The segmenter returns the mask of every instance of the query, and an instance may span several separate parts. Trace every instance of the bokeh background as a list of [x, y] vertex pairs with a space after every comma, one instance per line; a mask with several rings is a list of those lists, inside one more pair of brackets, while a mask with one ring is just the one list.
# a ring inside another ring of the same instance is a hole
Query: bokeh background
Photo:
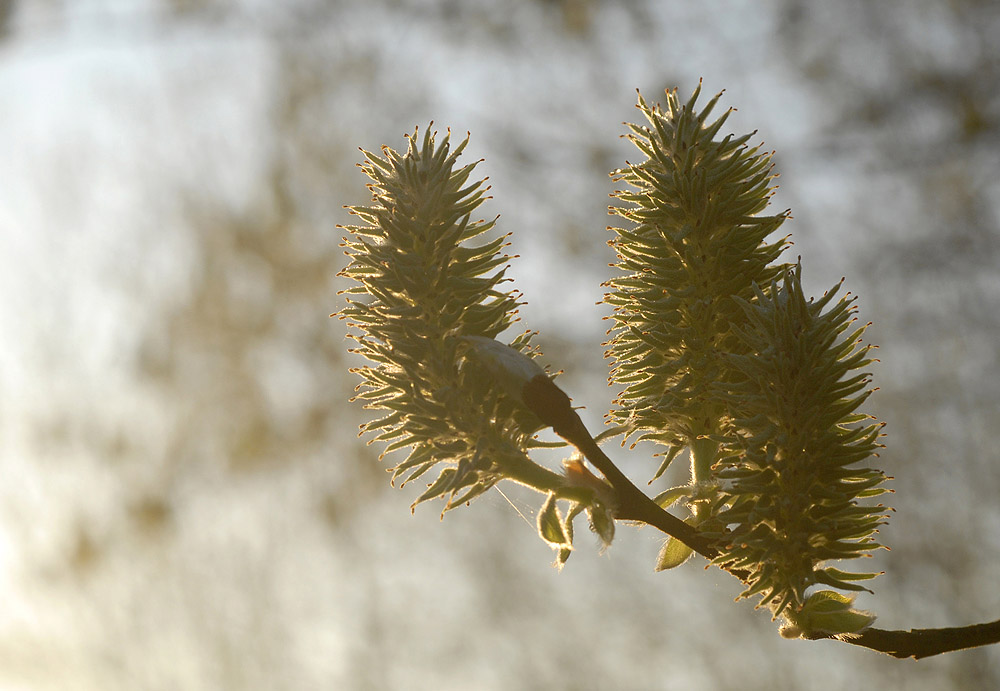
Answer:
[[[834, 642], [783, 641], [765, 614], [734, 600], [738, 583], [693, 561], [674, 572], [652, 573], [660, 538], [627, 526], [604, 556], [584, 537], [562, 574], [532, 527], [538, 499], [508, 487], [440, 520], [436, 506], [407, 510], [419, 488], [391, 489], [377, 450], [355, 436], [365, 413], [347, 402], [354, 387], [343, 323], [326, 316], [342, 306], [338, 223], [351, 222], [342, 205], [367, 203], [358, 148], [402, 147], [415, 124], [473, 134], [465, 161], [482, 157], [495, 197], [482, 211], [514, 234], [513, 283], [529, 300], [521, 315], [594, 429], [616, 393], [606, 386], [600, 282], [608, 277], [608, 172], [638, 155], [620, 136], [635, 112], [635, 88], [661, 102], [663, 88], [727, 90], [721, 105], [737, 107], [726, 131], [757, 131], [781, 176], [774, 209], [793, 208], [789, 230], [814, 295], [846, 276], [880, 351], [870, 411], [889, 423], [881, 467], [895, 477], [894, 514], [873, 567], [887, 571], [860, 605], [877, 611], [882, 628], [947, 627], [998, 618], [1000, 550], [1000, 360], [1000, 4], [987, 0], [689, 2], [573, 0], [292, 0], [2, 0], [0, 21], [0, 689], [658, 689], [999, 688], [1000, 648], [979, 649], [912, 663]], [[613, 455], [641, 483], [656, 468], [650, 448]]]

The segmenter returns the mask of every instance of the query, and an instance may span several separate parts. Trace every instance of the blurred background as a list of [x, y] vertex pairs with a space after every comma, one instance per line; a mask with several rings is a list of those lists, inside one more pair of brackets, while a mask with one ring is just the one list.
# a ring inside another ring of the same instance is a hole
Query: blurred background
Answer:
[[[585, 534], [562, 574], [533, 530], [536, 496], [496, 491], [441, 520], [434, 504], [407, 510], [420, 488], [392, 489], [377, 451], [355, 435], [366, 413], [347, 403], [355, 386], [343, 323], [326, 316], [340, 307], [343, 205], [368, 203], [358, 148], [401, 147], [415, 125], [473, 134], [464, 162], [481, 158], [495, 197], [481, 211], [514, 236], [513, 286], [526, 293], [522, 327], [538, 329], [545, 356], [596, 430], [616, 391], [607, 388], [600, 283], [608, 277], [608, 172], [640, 156], [620, 136], [637, 116], [635, 89], [661, 103], [663, 88], [726, 90], [721, 107], [738, 107], [725, 131], [757, 133], [781, 173], [774, 211], [792, 207], [790, 262], [801, 253], [807, 287], [818, 295], [845, 275], [880, 350], [870, 411], [889, 423], [880, 466], [895, 478], [894, 513], [873, 568], [887, 570], [860, 604], [877, 612], [881, 628], [954, 626], [1000, 618], [996, 577], [1000, 556], [1000, 360], [1000, 4], [987, 0], [822, 3], [799, 0], [706, 3], [584, 0], [292, 0], [0, 0], [0, 689], [801, 689], [856, 688], [963, 689], [1000, 687], [1000, 647], [955, 653], [913, 664], [834, 642], [785, 641], [752, 602], [733, 603], [737, 582], [694, 561], [675, 571], [653, 574], [659, 535], [624, 526], [605, 556]], [[640, 485], [655, 471], [652, 448], [610, 451]], [[683, 461], [651, 493], [684, 479]]]

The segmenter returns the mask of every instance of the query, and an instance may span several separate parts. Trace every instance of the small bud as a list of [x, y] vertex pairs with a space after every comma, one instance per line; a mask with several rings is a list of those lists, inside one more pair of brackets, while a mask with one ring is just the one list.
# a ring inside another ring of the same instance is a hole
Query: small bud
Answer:
[[497, 383], [510, 395], [522, 401], [522, 387], [537, 375], [545, 376], [544, 370], [533, 360], [515, 349], [494, 339], [480, 336], [465, 336], [464, 340], [471, 344], [476, 357], [486, 368]]
[[493, 339], [476, 336], [466, 336], [465, 340], [471, 344], [478, 359], [486, 368], [500, 387], [511, 396], [520, 401], [558, 434], [571, 440], [579, 437], [578, 430], [578, 417], [573, 411], [570, 399], [551, 379], [535, 361], [511, 347]]

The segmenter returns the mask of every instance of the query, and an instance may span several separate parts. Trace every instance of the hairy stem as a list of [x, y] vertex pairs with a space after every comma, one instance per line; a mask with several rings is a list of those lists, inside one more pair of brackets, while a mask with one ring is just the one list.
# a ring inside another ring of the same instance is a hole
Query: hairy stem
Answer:
[[711, 469], [717, 458], [719, 444], [711, 439], [701, 437], [695, 439], [691, 445], [691, 460], [692, 482], [697, 483], [702, 482], [706, 482], [712, 479], [712, 473]]

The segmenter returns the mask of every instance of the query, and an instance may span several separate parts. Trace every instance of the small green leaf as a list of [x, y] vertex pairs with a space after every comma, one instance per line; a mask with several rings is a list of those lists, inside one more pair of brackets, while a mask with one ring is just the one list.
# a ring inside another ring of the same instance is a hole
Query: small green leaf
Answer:
[[841, 581], [846, 581], [867, 580], [875, 578], [882, 573], [864, 573], [846, 572], [832, 567], [828, 567], [823, 569], [828, 575]]
[[850, 609], [842, 612], [826, 614], [816, 613], [807, 620], [808, 630], [814, 634], [821, 633], [831, 635], [856, 634], [871, 626], [875, 619], [874, 615], [869, 612]]
[[618, 436], [624, 435], [627, 431], [627, 427], [620, 425], [614, 425], [605, 429], [594, 438], [595, 443], [601, 444], [608, 439]]
[[610, 546], [613, 540], [615, 533], [615, 521], [612, 512], [600, 502], [595, 502], [592, 506], [587, 509], [588, 516], [592, 530], [597, 534], [601, 541], [602, 545], [602, 551]]
[[831, 591], [826, 590], [824, 591], [819, 591], [811, 595], [803, 606], [803, 612], [812, 613], [828, 613], [844, 611], [850, 608], [853, 604], [855, 598]]
[[[667, 451], [662, 454], [664, 460], [661, 463], [650, 482], [651, 483], [659, 479], [667, 469], [670, 464], [685, 447], [681, 445], [668, 445]], [[620, 426], [619, 427], [624, 428], [624, 426]]]
[[660, 551], [655, 569], [658, 572], [674, 568], [684, 563], [692, 555], [693, 550], [689, 547], [675, 538], [671, 537], [664, 544]]
[[819, 591], [810, 596], [798, 614], [792, 618], [791, 624], [781, 634], [787, 637], [795, 637], [791, 634], [809, 638], [829, 636], [857, 634], [870, 626], [876, 618], [871, 612], [853, 609], [854, 598], [831, 591]]
[[657, 504], [664, 509], [669, 508], [682, 498], [691, 496], [694, 488], [690, 485], [683, 485], [681, 486], [673, 487], [657, 495], [653, 500]]
[[571, 542], [566, 534], [556, 502], [555, 494], [550, 493], [538, 515], [537, 524], [539, 536], [553, 547], [572, 548]]
[[572, 549], [568, 547], [563, 547], [565, 548], [560, 548], [554, 565], [557, 569], [561, 571], [569, 557], [572, 553]]
[[446, 468], [441, 472], [436, 480], [428, 486], [427, 490], [417, 498], [411, 506], [411, 510], [421, 503], [434, 498], [448, 491], [454, 479], [455, 473], [455, 468]]
[[861, 580], [865, 576], [873, 577], [878, 574], [846, 574], [854, 578], [844, 579], [829, 572], [837, 572], [837, 569], [818, 569], [814, 573], [815, 580], [819, 583], [844, 590], [872, 592], [870, 589], [852, 582], [854, 580]]
[[573, 527], [573, 522], [576, 516], [583, 512], [586, 507], [583, 503], [572, 501], [569, 504], [567, 516], [563, 520], [564, 528], [570, 544], [572, 544], [574, 536]]

